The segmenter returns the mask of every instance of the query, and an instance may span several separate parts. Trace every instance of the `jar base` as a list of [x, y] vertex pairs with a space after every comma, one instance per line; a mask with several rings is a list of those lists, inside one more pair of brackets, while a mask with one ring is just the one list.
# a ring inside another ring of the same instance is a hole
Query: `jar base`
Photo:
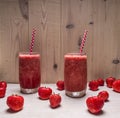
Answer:
[[29, 89], [21, 88], [21, 92], [27, 94], [36, 93], [38, 90], [38, 88]]
[[70, 97], [77, 98], [85, 96], [86, 92], [86, 90], [84, 90], [77, 92], [65, 91], [65, 94]]

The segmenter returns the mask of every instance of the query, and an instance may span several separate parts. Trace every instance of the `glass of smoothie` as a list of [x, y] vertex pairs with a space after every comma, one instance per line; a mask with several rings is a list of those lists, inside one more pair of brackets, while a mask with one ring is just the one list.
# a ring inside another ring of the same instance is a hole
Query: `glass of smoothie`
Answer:
[[65, 92], [67, 96], [74, 97], [81, 97], [85, 95], [86, 94], [87, 80], [87, 58], [86, 54], [74, 53], [69, 53], [65, 55], [64, 58], [64, 76], [65, 88]]
[[22, 93], [33, 93], [37, 92], [39, 85], [40, 87], [41, 79], [40, 64], [40, 54], [36, 52], [31, 52], [31, 54], [28, 52], [23, 52], [19, 53], [19, 78], [20, 88]]

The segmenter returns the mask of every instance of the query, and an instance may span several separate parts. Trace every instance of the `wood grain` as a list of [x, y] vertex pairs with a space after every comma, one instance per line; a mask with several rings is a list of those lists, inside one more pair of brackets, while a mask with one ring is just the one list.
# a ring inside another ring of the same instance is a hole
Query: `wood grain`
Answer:
[[1, 55], [0, 62], [0, 79], [3, 80], [10, 82], [18, 82], [18, 55], [19, 51], [23, 51], [27, 48], [28, 42], [27, 38], [28, 36], [28, 24], [26, 20], [22, 16], [19, 8], [19, 4], [18, 1], [14, 0], [10, 1], [4, 0], [6, 1], [2, 0], [0, 2], [0, 57]]
[[[119, 15], [120, 7], [120, 0], [0, 0], [0, 80], [5, 80], [9, 82], [18, 82], [18, 53], [21, 51], [29, 51], [29, 46], [31, 38], [32, 29], [36, 28], [37, 31], [35, 37], [35, 42], [33, 51], [39, 52], [41, 56], [41, 63], [42, 83], [55, 83], [57, 80], [64, 79], [64, 55], [69, 52], [79, 52], [79, 48], [84, 30], [87, 29], [88, 33], [87, 39], [84, 50], [87, 54], [88, 58], [88, 81], [94, 79], [101, 77], [105, 79], [109, 76], [113, 76], [120, 79], [120, 54], [119, 52], [120, 48], [119, 44], [120, 44], [119, 36], [120, 26], [120, 13]], [[113, 60], [118, 60], [118, 63], [113, 63]]]
[[[42, 82], [46, 83], [49, 82], [55, 82], [58, 78], [59, 80], [60, 63], [59, 64], [60, 60], [60, 0], [45, 0], [37, 1], [39, 0], [29, 1], [29, 26], [30, 30], [35, 26], [38, 31], [36, 37], [34, 51], [39, 51], [41, 56], [41, 68]], [[30, 31], [30, 34], [29, 35], [32, 33]], [[39, 9], [36, 9], [37, 8]]]

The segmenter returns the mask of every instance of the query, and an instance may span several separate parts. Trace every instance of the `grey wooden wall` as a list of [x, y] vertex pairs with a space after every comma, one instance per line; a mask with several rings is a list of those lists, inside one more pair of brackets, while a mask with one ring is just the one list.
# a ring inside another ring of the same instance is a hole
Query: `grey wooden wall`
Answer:
[[0, 80], [5, 80], [9, 82], [18, 82], [18, 53], [21, 51], [29, 51], [29, 44], [30, 44], [32, 28], [35, 27], [37, 31], [36, 33], [35, 40], [34, 51], [38, 51], [41, 55], [41, 64], [42, 82], [51, 83], [55, 82], [59, 79], [63, 79], [64, 71], [64, 55], [68, 52], [75, 52], [73, 51], [79, 52], [79, 47], [84, 30], [87, 29], [88, 31], [87, 41], [86, 42], [84, 51], [87, 53], [88, 59], [88, 80], [96, 79], [100, 77], [105, 78], [109, 76], [113, 76], [120, 79], [120, 65], [119, 61], [120, 57], [120, 12], [119, 14], [120, 8], [120, 0], [0, 0]]

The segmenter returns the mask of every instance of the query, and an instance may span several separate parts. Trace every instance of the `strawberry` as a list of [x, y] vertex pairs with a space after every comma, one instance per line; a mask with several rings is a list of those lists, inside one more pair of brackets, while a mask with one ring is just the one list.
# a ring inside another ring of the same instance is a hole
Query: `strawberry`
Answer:
[[99, 97], [105, 101], [107, 101], [109, 97], [109, 93], [106, 91], [102, 91], [98, 93], [98, 97]]
[[6, 90], [4, 87], [0, 87], [0, 98], [3, 98], [5, 96]]
[[86, 101], [86, 106], [87, 104], [88, 109], [91, 113], [95, 114], [99, 113], [102, 109], [104, 105], [104, 103], [103, 99], [99, 98], [101, 97], [95, 96], [91, 96], [93, 97], [88, 97]]
[[99, 86], [104, 86], [104, 80], [102, 78], [98, 78], [97, 80], [99, 84]]
[[51, 108], [56, 108], [60, 106], [61, 100], [62, 99], [60, 95], [58, 94], [54, 94], [50, 95], [50, 96], [49, 100]]
[[0, 81], [0, 89], [1, 87], [6, 89], [7, 87], [7, 83], [4, 81]]
[[113, 82], [117, 79], [113, 77], [109, 77], [105, 79], [107, 80], [106, 81], [107, 87], [112, 88], [112, 86]]
[[7, 97], [7, 101], [6, 102], [9, 107], [11, 110], [17, 112], [15, 111], [19, 111], [22, 110], [24, 103], [24, 98], [22, 96], [18, 95], [11, 95]]
[[48, 87], [39, 87], [38, 92], [38, 96], [39, 94], [40, 99], [45, 100], [49, 99], [49, 98], [52, 93], [52, 89]]
[[120, 79], [118, 79], [114, 81], [112, 86], [113, 90], [120, 93]]
[[3, 98], [4, 97], [6, 92], [7, 84], [5, 81], [0, 81], [0, 98]]
[[88, 85], [90, 89], [91, 90], [95, 91], [99, 89], [98, 88], [99, 84], [97, 80], [92, 80], [88, 83], [90, 84]]
[[62, 80], [58, 80], [60, 81], [57, 81], [56, 85], [58, 90], [64, 90], [64, 81]]

